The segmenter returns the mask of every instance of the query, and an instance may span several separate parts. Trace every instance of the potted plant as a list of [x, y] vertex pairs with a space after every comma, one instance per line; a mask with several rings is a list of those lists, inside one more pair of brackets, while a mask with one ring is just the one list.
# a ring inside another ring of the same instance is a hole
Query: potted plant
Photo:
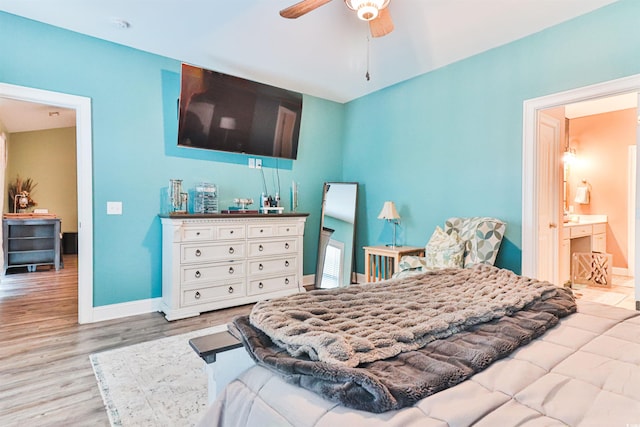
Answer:
[[18, 175], [15, 182], [9, 184], [8, 190], [9, 204], [8, 202], [9, 211], [14, 213], [21, 212], [25, 212], [28, 208], [38, 205], [32, 198], [31, 195], [37, 184], [30, 178], [23, 179]]

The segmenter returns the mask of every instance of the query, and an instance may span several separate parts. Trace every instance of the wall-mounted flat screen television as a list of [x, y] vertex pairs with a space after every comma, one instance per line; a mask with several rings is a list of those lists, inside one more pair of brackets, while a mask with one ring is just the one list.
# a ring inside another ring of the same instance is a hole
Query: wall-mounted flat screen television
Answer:
[[302, 94], [182, 63], [181, 86], [179, 110], [178, 146], [243, 153], [252, 155], [296, 159], [297, 155], [302, 108]]

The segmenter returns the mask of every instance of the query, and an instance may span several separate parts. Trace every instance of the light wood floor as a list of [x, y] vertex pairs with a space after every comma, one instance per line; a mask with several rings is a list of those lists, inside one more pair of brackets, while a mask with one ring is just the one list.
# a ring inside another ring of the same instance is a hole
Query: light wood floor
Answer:
[[199, 329], [228, 322], [234, 316], [249, 313], [251, 305], [207, 313], [198, 317], [171, 322], [166, 321], [161, 313], [153, 313], [116, 320], [83, 325], [77, 325], [77, 257], [64, 255], [64, 268], [59, 271], [43, 269], [32, 273], [6, 274], [0, 282], [0, 426], [109, 426], [108, 420], [88, 356], [93, 353]]

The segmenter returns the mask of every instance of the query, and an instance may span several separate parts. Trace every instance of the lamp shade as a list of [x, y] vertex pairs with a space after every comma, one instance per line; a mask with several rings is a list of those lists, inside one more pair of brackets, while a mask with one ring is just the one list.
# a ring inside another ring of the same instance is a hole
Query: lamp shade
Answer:
[[380, 219], [395, 220], [400, 219], [400, 215], [399, 215], [395, 206], [394, 202], [390, 201], [385, 201], [385, 202], [381, 211], [379, 215], [378, 214], [378, 219]]

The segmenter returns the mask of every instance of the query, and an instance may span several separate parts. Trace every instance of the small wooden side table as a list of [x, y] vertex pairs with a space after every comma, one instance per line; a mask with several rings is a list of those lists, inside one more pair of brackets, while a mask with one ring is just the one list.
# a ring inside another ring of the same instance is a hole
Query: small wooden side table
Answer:
[[383, 280], [391, 277], [393, 273], [399, 270], [399, 264], [401, 257], [407, 255], [424, 256], [424, 247], [402, 246], [364, 246], [365, 256], [365, 270], [366, 282], [372, 282]]

